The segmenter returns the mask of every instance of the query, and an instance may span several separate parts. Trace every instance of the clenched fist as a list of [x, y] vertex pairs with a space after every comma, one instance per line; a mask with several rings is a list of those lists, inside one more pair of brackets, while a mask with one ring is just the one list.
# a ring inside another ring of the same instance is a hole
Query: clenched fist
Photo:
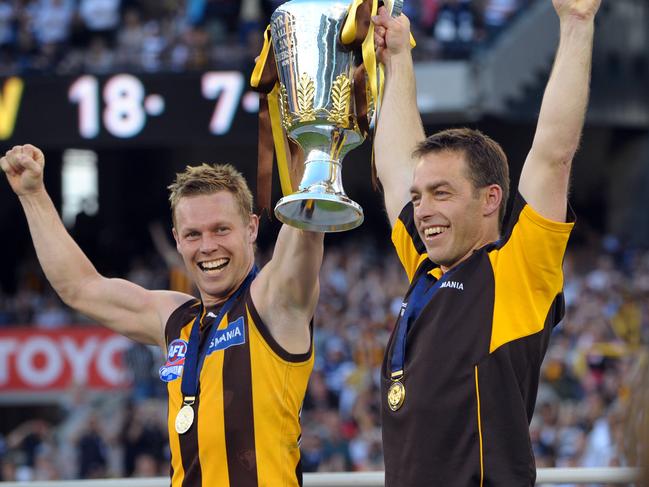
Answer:
[[378, 59], [383, 63], [387, 65], [393, 55], [398, 55], [404, 52], [409, 52], [411, 48], [410, 43], [410, 23], [408, 18], [403, 14], [396, 18], [392, 18], [385, 7], [381, 7], [378, 11], [378, 15], [371, 20], [375, 23], [374, 41]]
[[555, 9], [558, 15], [562, 19], [572, 17], [581, 20], [592, 20], [595, 16], [601, 4], [601, 0], [552, 0]]
[[5, 156], [0, 159], [0, 166], [5, 173], [12, 189], [19, 196], [21, 196], [41, 191], [44, 187], [43, 180], [44, 156], [41, 150], [30, 144], [19, 146], [15, 146], [10, 150], [6, 152]]

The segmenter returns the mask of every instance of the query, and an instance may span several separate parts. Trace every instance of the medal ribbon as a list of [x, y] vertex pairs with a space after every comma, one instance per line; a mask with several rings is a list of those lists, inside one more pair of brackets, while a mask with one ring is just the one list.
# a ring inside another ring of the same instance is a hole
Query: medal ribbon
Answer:
[[200, 338], [200, 323], [205, 311], [203, 303], [201, 301], [201, 308], [194, 321], [190, 334], [182, 377], [181, 390], [184, 398], [183, 401], [186, 405], [194, 402], [198, 389], [199, 376], [206, 356], [207, 346], [216, 333], [219, 325], [223, 318], [232, 307], [236, 301], [249, 286], [258, 273], [258, 269], [255, 264], [252, 269], [242, 284], [228, 299], [221, 308], [215, 320], [208, 340], [206, 340], [202, 350], [199, 350]]
[[452, 274], [455, 269], [452, 269], [444, 274], [438, 281], [432, 284], [432, 276], [427, 273], [419, 278], [414, 288], [408, 297], [407, 301], [398, 321], [394, 345], [391, 360], [390, 377], [393, 381], [397, 381], [403, 377], [404, 373], [404, 368], [406, 345], [406, 337], [411, 325], [417, 318], [423, 309], [441, 286], [444, 281]]

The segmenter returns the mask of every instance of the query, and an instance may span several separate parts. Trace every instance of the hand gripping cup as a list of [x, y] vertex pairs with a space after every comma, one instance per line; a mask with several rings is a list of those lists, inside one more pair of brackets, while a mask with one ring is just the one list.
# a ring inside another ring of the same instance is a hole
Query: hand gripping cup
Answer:
[[[363, 222], [363, 209], [346, 195], [342, 181], [342, 162], [347, 153], [363, 142], [369, 129], [369, 121], [374, 117], [377, 97], [376, 79], [372, 83], [369, 79], [378, 69], [373, 51], [373, 31], [365, 21], [366, 38], [362, 44], [344, 43], [344, 31], [348, 16], [360, 9], [364, 3], [368, 4], [367, 17], [376, 11], [377, 1], [311, 0], [292, 0], [278, 7], [271, 17], [270, 34], [277, 76], [275, 86], [282, 129], [286, 137], [298, 145], [304, 156], [304, 170], [297, 191], [285, 195], [277, 204], [274, 211], [280, 221], [301, 229], [323, 232], [334, 232], [353, 229]], [[400, 14], [400, 4], [392, 6], [394, 15]], [[370, 54], [373, 60], [370, 67], [365, 61]]]

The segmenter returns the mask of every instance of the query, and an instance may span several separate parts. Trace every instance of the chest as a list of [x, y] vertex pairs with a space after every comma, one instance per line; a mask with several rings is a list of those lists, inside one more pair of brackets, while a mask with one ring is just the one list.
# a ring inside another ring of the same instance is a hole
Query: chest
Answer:
[[[488, 353], [492, 327], [495, 288], [493, 272], [487, 256], [476, 255], [455, 271], [444, 275], [424, 297], [422, 302], [417, 306], [418, 310], [406, 332], [405, 365], [412, 370], [413, 365], [425, 374], [432, 370], [457, 370], [458, 365], [471, 365], [477, 362]], [[389, 351], [391, 357], [399, 328], [395, 327]], [[406, 298], [406, 304], [410, 307], [409, 299], [417, 299], [412, 290]]]

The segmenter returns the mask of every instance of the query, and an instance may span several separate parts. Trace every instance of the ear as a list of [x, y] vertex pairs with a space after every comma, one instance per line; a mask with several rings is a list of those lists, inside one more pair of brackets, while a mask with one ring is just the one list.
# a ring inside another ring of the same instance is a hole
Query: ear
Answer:
[[503, 195], [502, 188], [496, 184], [492, 184], [484, 189], [483, 200], [484, 205], [483, 210], [483, 215], [486, 217], [493, 215], [495, 212], [496, 218], [498, 215]]
[[179, 253], [180, 253], [180, 246], [179, 237], [175, 227], [172, 227], [172, 232], [174, 239], [176, 243], [176, 248]]
[[259, 222], [259, 218], [256, 214], [251, 214], [250, 219], [248, 224], [248, 228], [250, 243], [255, 243], [258, 235]]

